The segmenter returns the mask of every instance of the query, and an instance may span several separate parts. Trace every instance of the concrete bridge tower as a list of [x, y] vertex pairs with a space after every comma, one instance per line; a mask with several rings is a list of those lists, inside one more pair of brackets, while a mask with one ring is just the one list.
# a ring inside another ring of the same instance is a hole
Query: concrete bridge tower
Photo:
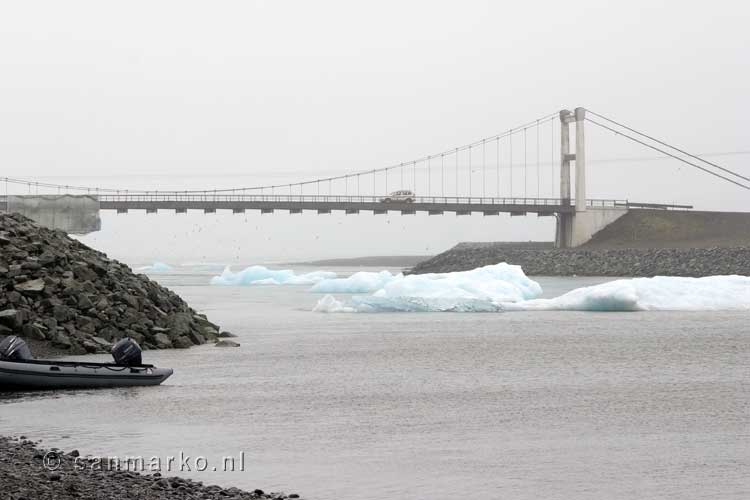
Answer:
[[[579, 107], [573, 112], [566, 110], [560, 111], [561, 135], [560, 197], [563, 206], [567, 207], [571, 206], [571, 161], [575, 162], [575, 211], [559, 213], [557, 217], [556, 246], [560, 248], [569, 248], [581, 245], [588, 241], [597, 232], [616, 220], [627, 212], [627, 207], [587, 207], [586, 198], [586, 187], [585, 108]], [[570, 126], [571, 122], [575, 122], [575, 153], [570, 154]]]

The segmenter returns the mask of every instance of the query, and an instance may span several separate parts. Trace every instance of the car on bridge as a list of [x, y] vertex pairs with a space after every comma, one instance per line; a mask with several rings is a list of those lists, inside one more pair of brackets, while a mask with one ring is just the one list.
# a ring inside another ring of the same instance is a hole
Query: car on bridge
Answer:
[[380, 202], [386, 203], [395, 202], [400, 202], [411, 203], [415, 201], [415, 195], [413, 191], [409, 190], [399, 190], [391, 193], [385, 197], [381, 198]]

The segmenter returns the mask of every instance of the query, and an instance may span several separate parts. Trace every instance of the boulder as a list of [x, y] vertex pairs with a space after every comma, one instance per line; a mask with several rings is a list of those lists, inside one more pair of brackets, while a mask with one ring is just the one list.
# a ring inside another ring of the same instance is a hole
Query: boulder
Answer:
[[189, 313], [179, 312], [171, 315], [168, 322], [171, 337], [174, 338], [181, 336], [191, 334], [192, 315]]
[[65, 305], [53, 306], [53, 315], [56, 320], [61, 323], [68, 321], [75, 316], [75, 312]]
[[92, 308], [94, 305], [86, 294], [80, 294], [77, 298], [77, 304], [79, 309], [86, 310]]
[[193, 346], [193, 342], [187, 337], [185, 336], [179, 336], [174, 342], [174, 347], [179, 348], [189, 348]]
[[7, 309], [0, 312], [0, 324], [4, 325], [12, 329], [20, 328], [23, 323], [28, 319], [28, 315], [27, 311], [18, 309]]
[[162, 333], [157, 333], [153, 338], [155, 343], [158, 348], [167, 348], [172, 347], [172, 342], [166, 334]]
[[22, 336], [28, 338], [36, 340], [46, 340], [46, 336], [40, 327], [40, 325], [27, 323], [22, 326], [21, 332]]
[[122, 336], [119, 329], [113, 326], [106, 326], [98, 331], [98, 336], [106, 341], [111, 342], [116, 338], [120, 338]]
[[37, 260], [33, 258], [28, 258], [30, 259], [21, 264], [22, 269], [26, 271], [34, 271], [38, 270], [42, 268], [42, 266]]
[[93, 342], [90, 340], [85, 340], [82, 342], [82, 346], [86, 351], [88, 353], [95, 353], [100, 352], [101, 347], [96, 344], [98, 343]]
[[76, 279], [83, 281], [89, 281], [97, 279], [97, 274], [89, 268], [87, 264], [83, 262], [77, 262], [72, 268], [72, 272]]
[[203, 326], [201, 329], [201, 334], [207, 338], [210, 338], [214, 339], [218, 337], [219, 337], [219, 333], [218, 329], [217, 329], [212, 326]]
[[44, 290], [46, 285], [43, 279], [38, 279], [30, 280], [19, 283], [14, 286], [15, 290], [24, 295], [37, 296], [41, 294]]
[[49, 251], [45, 251], [39, 256], [38, 261], [41, 265], [46, 267], [56, 262], [58, 258], [57, 256]]
[[6, 294], [6, 298], [8, 302], [14, 304], [18, 304], [23, 302], [23, 297], [18, 291], [12, 290], [14, 291], [11, 291]]
[[193, 344], [201, 345], [206, 343], [206, 339], [199, 333], [196, 332], [192, 330], [191, 329], [188, 333], [187, 337], [190, 339]]
[[111, 350], [112, 343], [102, 338], [97, 336], [94, 336], [89, 339], [93, 343], [99, 348], [103, 350], [107, 351]]
[[215, 347], [240, 347], [240, 344], [236, 342], [229, 340], [224, 339], [217, 342], [216, 341]]
[[56, 297], [52, 296], [52, 297], [45, 298], [38, 302], [41, 308], [53, 310], [55, 306], [59, 306], [63, 305], [62, 301]]
[[52, 341], [53, 345], [65, 349], [69, 349], [73, 346], [71, 340], [69, 336], [61, 332], [57, 332], [57, 334], [53, 336]]

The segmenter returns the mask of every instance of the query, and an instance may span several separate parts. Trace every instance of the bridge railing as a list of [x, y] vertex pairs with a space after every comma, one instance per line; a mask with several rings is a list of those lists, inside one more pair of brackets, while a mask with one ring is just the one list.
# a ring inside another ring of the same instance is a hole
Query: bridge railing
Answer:
[[[141, 194], [113, 194], [102, 195], [98, 197], [100, 201], [112, 203], [122, 202], [126, 203], [151, 202], [193, 202], [227, 204], [235, 202], [286, 203], [385, 203], [392, 198], [386, 195], [376, 196], [342, 195], [305, 195], [283, 194], [228, 194], [194, 193], [183, 194], [179, 193], [160, 193], [156, 192]], [[563, 205], [563, 200], [559, 198], [497, 197], [453, 196], [418, 196], [413, 198], [413, 202], [420, 204], [498, 205], [533, 206], [543, 206], [558, 207]], [[587, 200], [587, 206], [603, 208], [608, 207], [627, 206], [627, 200], [601, 199], [603, 200]], [[574, 206], [574, 200], [570, 200], [570, 205]], [[395, 198], [394, 203], [403, 201]]]
[[[587, 199], [586, 202], [586, 206], [592, 208], [627, 208], [629, 204], [627, 200], [603, 199]], [[575, 206], [575, 202], [571, 203]]]
[[[116, 194], [98, 195], [99, 200], [105, 202], [254, 202], [294, 202], [317, 203], [381, 203], [393, 199], [389, 196], [328, 195], [250, 194], [232, 194], [192, 193], [188, 194], [172, 193], [140, 193], [138, 194]], [[461, 196], [418, 196], [411, 199], [416, 203], [469, 204], [542, 205], [559, 206], [562, 201], [558, 198], [491, 197]], [[393, 202], [404, 201], [394, 198]]]

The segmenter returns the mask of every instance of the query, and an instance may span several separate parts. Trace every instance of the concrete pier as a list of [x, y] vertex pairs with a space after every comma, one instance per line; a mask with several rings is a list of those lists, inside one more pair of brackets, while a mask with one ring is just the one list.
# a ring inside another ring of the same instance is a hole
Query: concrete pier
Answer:
[[[571, 206], [571, 173], [570, 162], [575, 160], [575, 210], [570, 212], [558, 212], [555, 242], [558, 248], [572, 248], [585, 244], [597, 233], [624, 215], [628, 212], [627, 204], [623, 206], [605, 207], [588, 206], [586, 195], [586, 170], [585, 121], [586, 109], [579, 107], [573, 112], [566, 110], [560, 111], [561, 134], [560, 197], [564, 206]], [[570, 154], [570, 125], [575, 122], [575, 154]]]
[[29, 218], [43, 226], [52, 229], [59, 229], [70, 234], [85, 234], [101, 230], [100, 205], [97, 196], [81, 195], [25, 195], [21, 196], [9, 195], [7, 199], [7, 211], [14, 213], [19, 213]]

